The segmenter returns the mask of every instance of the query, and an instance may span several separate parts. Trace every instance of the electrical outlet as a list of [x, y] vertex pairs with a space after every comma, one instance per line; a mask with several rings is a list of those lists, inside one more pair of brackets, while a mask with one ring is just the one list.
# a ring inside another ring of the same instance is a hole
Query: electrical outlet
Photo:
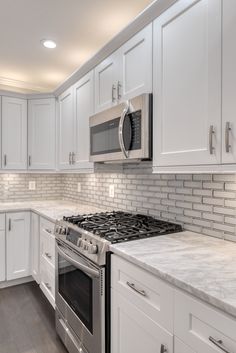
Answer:
[[110, 184], [112, 185], [109, 185], [109, 197], [114, 198], [114, 184]]
[[34, 181], [29, 181], [29, 190], [35, 190], [36, 188], [36, 182]]
[[79, 181], [77, 184], [77, 192], [80, 193], [81, 191], [81, 183]]

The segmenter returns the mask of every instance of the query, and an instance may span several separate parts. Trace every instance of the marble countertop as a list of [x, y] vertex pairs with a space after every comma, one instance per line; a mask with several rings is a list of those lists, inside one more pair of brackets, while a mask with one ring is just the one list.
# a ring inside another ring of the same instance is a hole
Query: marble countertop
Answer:
[[226, 241], [187, 231], [184, 232], [146, 239], [111, 245], [110, 249], [116, 254], [134, 263], [151, 272], [160, 278], [218, 308], [235, 317], [236, 317], [236, 243]]
[[28, 211], [26, 210], [32, 211], [54, 222], [58, 219], [62, 219], [63, 216], [68, 216], [80, 214], [94, 213], [99, 212], [106, 211], [104, 209], [89, 205], [60, 200], [56, 200], [52, 201], [38, 201], [20, 202], [4, 203], [0, 203], [0, 213], [7, 212]]

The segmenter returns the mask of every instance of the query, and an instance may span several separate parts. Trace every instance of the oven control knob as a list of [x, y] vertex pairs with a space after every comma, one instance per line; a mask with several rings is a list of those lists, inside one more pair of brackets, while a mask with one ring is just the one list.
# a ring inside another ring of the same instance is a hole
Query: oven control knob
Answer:
[[63, 227], [61, 229], [61, 234], [65, 235], [66, 233], [66, 229], [67, 228]]
[[98, 252], [98, 246], [93, 244], [90, 244], [88, 248], [88, 253], [91, 254], [97, 254]]
[[89, 245], [87, 241], [86, 240], [82, 240], [81, 245], [81, 246], [83, 250], [88, 250], [88, 245]]

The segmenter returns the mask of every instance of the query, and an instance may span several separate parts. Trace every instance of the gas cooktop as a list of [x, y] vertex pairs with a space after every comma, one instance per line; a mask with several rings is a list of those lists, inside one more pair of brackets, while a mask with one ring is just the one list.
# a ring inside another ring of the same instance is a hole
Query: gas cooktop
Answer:
[[172, 233], [178, 232], [182, 231], [182, 227], [177, 224], [159, 220], [149, 216], [138, 214], [132, 214], [119, 211], [113, 211], [111, 212], [107, 212], [92, 214], [64, 217], [63, 221], [71, 223], [79, 228], [84, 230], [97, 236], [105, 239], [111, 243], [115, 243], [139, 239]]

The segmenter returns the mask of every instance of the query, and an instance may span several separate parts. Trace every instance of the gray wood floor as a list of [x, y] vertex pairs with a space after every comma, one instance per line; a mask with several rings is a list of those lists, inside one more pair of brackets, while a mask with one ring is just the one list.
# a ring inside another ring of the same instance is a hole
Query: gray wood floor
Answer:
[[66, 353], [67, 351], [56, 334], [54, 320], [54, 310], [48, 302], [35, 282], [30, 283], [0, 290], [0, 353]]

